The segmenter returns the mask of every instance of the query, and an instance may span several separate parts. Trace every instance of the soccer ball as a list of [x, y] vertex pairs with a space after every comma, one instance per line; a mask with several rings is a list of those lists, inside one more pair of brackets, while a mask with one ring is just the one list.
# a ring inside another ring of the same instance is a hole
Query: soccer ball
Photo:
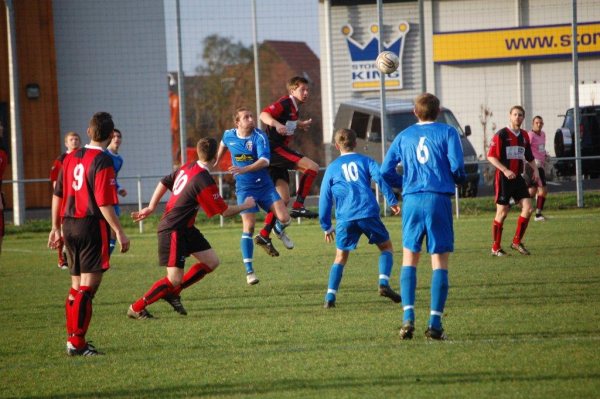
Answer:
[[378, 56], [375, 62], [376, 66], [380, 72], [386, 74], [390, 74], [397, 70], [399, 66], [399, 59], [397, 55], [390, 51], [382, 51]]

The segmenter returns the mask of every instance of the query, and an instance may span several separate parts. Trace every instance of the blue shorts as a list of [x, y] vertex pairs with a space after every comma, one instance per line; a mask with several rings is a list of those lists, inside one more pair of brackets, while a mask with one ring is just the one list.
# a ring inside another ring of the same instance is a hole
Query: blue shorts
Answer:
[[120, 217], [121, 213], [121, 209], [119, 205], [117, 204], [118, 205], [114, 205], [115, 214], [119, 217]]
[[336, 247], [341, 250], [354, 250], [357, 246], [359, 239], [363, 233], [369, 240], [369, 244], [380, 244], [389, 240], [389, 233], [379, 217], [370, 217], [361, 219], [341, 222], [336, 222]]
[[275, 201], [281, 200], [281, 198], [272, 184], [258, 188], [240, 189], [236, 190], [237, 204], [241, 205], [247, 197], [251, 196], [255, 199], [257, 206], [240, 212], [241, 213], [255, 213], [259, 212], [259, 206], [267, 213]]
[[403, 197], [402, 213], [402, 223], [403, 245], [406, 248], [415, 253], [421, 252], [421, 248], [424, 237], [427, 236], [427, 252], [435, 254], [440, 254], [448, 252], [453, 252], [454, 246], [452, 207], [451, 199], [448, 195], [431, 193], [417, 193], [407, 195]]

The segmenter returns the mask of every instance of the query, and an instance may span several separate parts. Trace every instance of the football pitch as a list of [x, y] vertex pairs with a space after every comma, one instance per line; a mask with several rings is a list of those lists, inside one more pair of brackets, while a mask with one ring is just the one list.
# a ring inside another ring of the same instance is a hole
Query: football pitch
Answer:
[[[514, 209], [505, 223], [503, 245], [513, 256], [493, 259], [490, 254], [492, 212], [466, 215], [455, 221], [456, 249], [450, 260], [450, 290], [443, 321], [449, 341], [428, 343], [423, 335], [429, 314], [430, 258], [424, 254], [419, 267], [416, 306], [416, 334], [412, 341], [400, 341], [398, 334], [402, 316], [401, 307], [378, 295], [377, 249], [363, 238], [357, 251], [351, 253], [334, 309], [323, 309], [323, 300], [335, 246], [325, 244], [318, 222], [308, 220], [289, 228], [297, 247], [287, 252], [276, 238], [274, 242], [282, 256], [271, 259], [258, 247], [254, 256], [259, 285], [247, 287], [239, 247], [241, 228], [239, 220], [227, 222], [223, 229], [213, 224], [199, 226], [221, 258], [221, 267], [181, 295], [189, 316], [179, 316], [162, 300], [148, 308], [158, 318], [138, 321], [125, 318], [128, 305], [144, 293], [165, 271], [157, 266], [155, 226], [148, 222], [144, 235], [129, 224], [130, 252], [112, 255], [112, 266], [94, 300], [94, 314], [87, 338], [106, 355], [92, 358], [69, 358], [65, 354], [64, 302], [69, 286], [68, 272], [56, 268], [56, 253], [46, 248], [47, 232], [22, 232], [5, 237], [0, 263], [0, 398], [186, 398], [414, 398], [485, 397], [504, 398], [599, 397], [600, 389], [600, 208], [547, 211], [548, 222], [530, 223], [524, 242], [533, 255], [524, 257], [509, 249], [517, 217]], [[392, 286], [397, 291], [401, 256], [400, 218], [385, 218], [395, 246]]]

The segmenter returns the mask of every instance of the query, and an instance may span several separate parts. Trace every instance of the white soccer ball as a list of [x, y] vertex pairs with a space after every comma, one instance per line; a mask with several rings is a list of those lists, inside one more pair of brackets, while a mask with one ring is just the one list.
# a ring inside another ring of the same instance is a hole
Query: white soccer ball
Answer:
[[399, 66], [399, 57], [390, 51], [382, 51], [378, 56], [375, 62], [376, 66], [380, 72], [386, 74], [390, 74], [397, 70]]

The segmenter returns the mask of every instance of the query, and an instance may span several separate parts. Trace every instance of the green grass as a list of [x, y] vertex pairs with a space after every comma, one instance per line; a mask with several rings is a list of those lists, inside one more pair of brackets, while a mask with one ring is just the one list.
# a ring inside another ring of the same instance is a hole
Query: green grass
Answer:
[[[259, 249], [255, 253], [255, 267], [261, 282], [256, 286], [246, 287], [239, 246], [241, 225], [234, 221], [222, 229], [213, 223], [200, 227], [222, 259], [219, 269], [182, 294], [189, 316], [181, 317], [162, 301], [149, 307], [157, 320], [135, 321], [124, 317], [129, 304], [143, 294], [165, 271], [157, 266], [155, 233], [141, 234], [130, 224], [131, 251], [126, 254], [116, 254], [94, 301], [94, 313], [88, 336], [107, 355], [95, 358], [70, 358], [65, 355], [64, 301], [69, 285], [68, 273], [57, 269], [55, 252], [46, 249], [47, 234], [21, 228], [5, 237], [0, 263], [0, 397], [59, 398], [207, 397], [218, 398], [403, 398], [492, 397], [498, 398], [596, 397], [600, 391], [600, 266], [600, 208], [548, 210], [549, 222], [530, 224], [525, 241], [533, 256], [489, 257], [492, 213], [487, 210], [463, 213], [455, 223], [456, 251], [451, 257], [450, 290], [443, 324], [451, 340], [444, 342], [427, 342], [423, 336], [428, 316], [430, 269], [428, 255], [424, 255], [418, 270], [417, 309], [417, 335], [411, 342], [398, 339], [402, 308], [377, 295], [377, 249], [363, 241], [359, 249], [351, 254], [334, 310], [321, 308], [335, 247], [325, 244], [318, 223], [310, 221], [289, 228], [297, 248], [287, 252], [279, 242], [282, 257], [272, 259]], [[397, 289], [401, 254], [399, 218], [386, 218], [396, 251], [393, 285]], [[515, 229], [516, 214], [512, 211], [505, 225], [504, 241], [506, 248]]]

